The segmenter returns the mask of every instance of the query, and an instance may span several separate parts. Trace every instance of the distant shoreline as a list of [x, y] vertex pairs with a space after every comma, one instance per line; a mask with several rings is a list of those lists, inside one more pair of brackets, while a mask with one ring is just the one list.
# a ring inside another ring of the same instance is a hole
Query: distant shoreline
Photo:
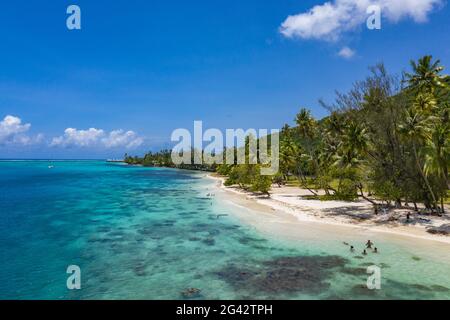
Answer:
[[0, 163], [1, 161], [5, 162], [28, 161], [33, 161], [37, 162], [41, 161], [43, 162], [52, 161], [56, 162], [73, 161], [108, 161], [105, 159], [6, 159], [8, 158], [1, 159], [0, 157]]

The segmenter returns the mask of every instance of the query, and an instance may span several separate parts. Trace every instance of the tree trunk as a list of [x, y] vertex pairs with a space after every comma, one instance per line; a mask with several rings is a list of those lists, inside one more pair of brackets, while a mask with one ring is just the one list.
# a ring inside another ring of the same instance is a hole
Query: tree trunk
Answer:
[[415, 143], [413, 143], [413, 149], [416, 162], [416, 164], [422, 177], [423, 178], [425, 183], [432, 198], [434, 205], [435, 209], [437, 206], [437, 201], [428, 179], [423, 171], [423, 169], [421, 165], [420, 164], [417, 152]]
[[298, 170], [300, 174], [299, 176], [298, 174], [298, 178], [300, 185], [303, 181], [304, 185], [304, 187], [309, 191], [315, 196], [318, 196], [318, 194], [309, 188], [308, 188], [307, 184], [307, 180], [304, 176], [300, 167], [299, 165]]
[[328, 187], [327, 189], [332, 191], [332, 193], [333, 191], [335, 196], [337, 192], [337, 191], [333, 188], [329, 186]]
[[363, 189], [362, 185], [359, 185], [358, 188], [359, 189], [361, 194], [360, 195], [363, 199], [371, 203], [374, 207], [374, 211], [375, 215], [378, 215], [378, 204], [374, 201], [364, 195], [363, 190]]

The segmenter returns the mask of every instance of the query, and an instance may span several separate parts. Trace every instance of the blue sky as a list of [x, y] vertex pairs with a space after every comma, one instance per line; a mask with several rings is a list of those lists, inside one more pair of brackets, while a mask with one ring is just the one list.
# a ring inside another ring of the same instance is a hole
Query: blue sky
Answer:
[[[192, 128], [194, 120], [202, 120], [207, 128], [279, 128], [286, 122], [291, 123], [300, 106], [311, 108], [315, 117], [323, 117], [327, 112], [319, 106], [318, 99], [333, 100], [335, 90], [347, 91], [355, 81], [367, 76], [367, 67], [383, 61], [391, 72], [398, 73], [408, 68], [408, 61], [429, 53], [441, 59], [443, 65], [450, 65], [450, 7], [444, 0], [377, 0], [382, 8], [382, 30], [369, 30], [365, 27], [367, 15], [357, 6], [364, 5], [372, 0], [333, 0], [323, 7], [325, 1], [259, 0], [226, 1], [220, 0], [175, 1], [171, 0], [136, 1], [72, 0], [19, 0], [2, 4], [0, 12], [0, 37], [2, 41], [0, 83], [0, 158], [78, 158], [115, 157], [127, 152], [134, 154], [166, 145], [175, 128]], [[71, 3], [81, 7], [81, 30], [68, 30], [66, 26], [66, 9]], [[348, 53], [346, 57], [339, 55], [340, 51]]]

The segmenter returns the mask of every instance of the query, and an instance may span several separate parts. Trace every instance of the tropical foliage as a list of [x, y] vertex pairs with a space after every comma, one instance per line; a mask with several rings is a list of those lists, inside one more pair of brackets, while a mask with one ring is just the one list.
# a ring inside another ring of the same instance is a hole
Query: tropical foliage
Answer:
[[[228, 177], [226, 184], [268, 194], [273, 183], [280, 185], [290, 183], [309, 190], [314, 198], [351, 200], [363, 198], [372, 203], [376, 212], [381, 203], [397, 206], [422, 203], [431, 211], [444, 213], [444, 202], [448, 194], [449, 184], [450, 149], [450, 78], [442, 74], [444, 68], [430, 56], [411, 62], [411, 70], [400, 77], [390, 75], [382, 64], [370, 68], [370, 74], [365, 80], [357, 82], [347, 94], [338, 93], [335, 102], [331, 104], [322, 103], [330, 115], [320, 120], [314, 119], [309, 110], [303, 107], [296, 116], [294, 126], [285, 125], [280, 132], [280, 169], [278, 174], [272, 177], [260, 176], [260, 165], [238, 164], [229, 164], [199, 167], [184, 166], [188, 168], [214, 171]], [[170, 158], [170, 150], [147, 155], [143, 159], [127, 157], [127, 163], [173, 167]], [[324, 190], [326, 196], [319, 196], [319, 190]]]

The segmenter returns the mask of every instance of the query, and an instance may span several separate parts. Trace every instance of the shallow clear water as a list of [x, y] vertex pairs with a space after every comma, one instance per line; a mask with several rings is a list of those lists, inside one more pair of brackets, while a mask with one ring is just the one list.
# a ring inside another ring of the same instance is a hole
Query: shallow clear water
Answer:
[[[0, 161], [0, 299], [253, 299], [267, 298], [280, 299], [415, 299], [450, 298], [450, 257], [448, 252], [431, 253], [427, 248], [414, 245], [414, 238], [394, 241], [380, 235], [372, 235], [383, 252], [365, 257], [350, 253], [342, 241], [362, 241], [367, 235], [359, 234], [343, 236], [318, 234], [300, 241], [294, 241], [262, 233], [238, 219], [239, 208], [224, 202], [218, 197], [211, 199], [205, 196], [214, 189], [214, 182], [203, 178], [204, 174], [177, 170], [131, 167], [97, 161], [69, 161], [59, 162], [37, 161]], [[372, 291], [365, 286], [367, 277], [366, 267], [373, 264], [382, 267], [382, 290]], [[70, 265], [79, 265], [82, 273], [82, 290], [68, 291], [66, 268]], [[201, 292], [187, 292], [187, 288], [199, 288]]]

